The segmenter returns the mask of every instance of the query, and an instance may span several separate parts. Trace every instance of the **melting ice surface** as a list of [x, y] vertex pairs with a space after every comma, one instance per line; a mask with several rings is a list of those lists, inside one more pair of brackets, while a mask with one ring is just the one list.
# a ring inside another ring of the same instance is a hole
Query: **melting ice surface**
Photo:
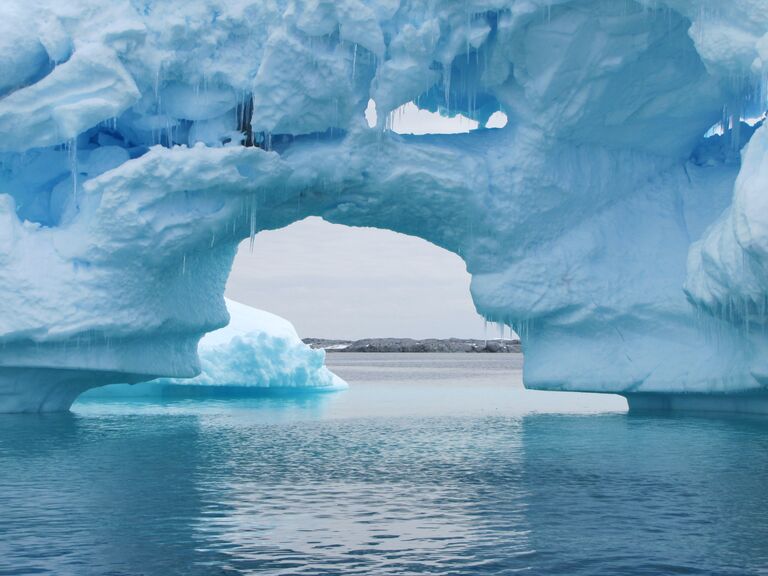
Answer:
[[[223, 292], [238, 242], [263, 230], [275, 229], [312, 215], [340, 224], [381, 227], [424, 238], [461, 256], [472, 276], [471, 295], [480, 314], [521, 334], [526, 352], [525, 385], [535, 389], [623, 393], [634, 403], [679, 406], [691, 399], [715, 408], [768, 411], [768, 209], [768, 130], [759, 119], [765, 115], [768, 73], [768, 0], [375, 0], [145, 0], [5, 0], [0, 27], [0, 412], [65, 411], [82, 391], [105, 384], [196, 377], [199, 367], [197, 341], [227, 323]], [[392, 129], [403, 106], [448, 118], [464, 118], [473, 129], [470, 133], [402, 135]]]
[[416, 574], [515, 574], [589, 576], [596, 574], [650, 575], [689, 573], [724, 576], [759, 575], [768, 562], [768, 506], [764, 492], [768, 431], [766, 420], [629, 416], [621, 397], [523, 390], [520, 380], [521, 358], [516, 355], [339, 355], [329, 355], [329, 367], [352, 384], [348, 392], [207, 401], [167, 398], [163, 401], [90, 399], [75, 403], [72, 414], [10, 415], [0, 419], [0, 572], [88, 576], [112, 573], [207, 576], [214, 574], [377, 574], [398, 576]]

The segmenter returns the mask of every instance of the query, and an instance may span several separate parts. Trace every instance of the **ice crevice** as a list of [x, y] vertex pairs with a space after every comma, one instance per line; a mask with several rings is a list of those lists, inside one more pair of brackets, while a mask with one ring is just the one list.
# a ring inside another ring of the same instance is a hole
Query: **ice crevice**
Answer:
[[[762, 394], [768, 379], [766, 324], [768, 238], [763, 195], [768, 185], [768, 134], [760, 119], [766, 109], [768, 6], [763, 0], [636, 0], [478, 0], [449, 2], [330, 0], [163, 2], [11, 0], [0, 46], [0, 377], [0, 411], [65, 410], [80, 391], [107, 383], [195, 377], [202, 369], [196, 345], [205, 334], [227, 325], [229, 317], [222, 295], [238, 242], [313, 214], [343, 224], [386, 228], [421, 237], [462, 256], [472, 277], [472, 297], [484, 317], [521, 333], [526, 354], [525, 383], [532, 388], [626, 393], [633, 399], [686, 396], [698, 399]], [[407, 105], [442, 116], [465, 117], [476, 128], [465, 134], [397, 134], [390, 119]]]

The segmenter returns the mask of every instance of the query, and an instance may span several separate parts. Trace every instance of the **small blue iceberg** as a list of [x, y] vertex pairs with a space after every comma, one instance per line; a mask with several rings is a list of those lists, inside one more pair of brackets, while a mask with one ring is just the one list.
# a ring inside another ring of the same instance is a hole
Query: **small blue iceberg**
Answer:
[[230, 300], [226, 300], [231, 322], [226, 327], [206, 335], [200, 342], [198, 350], [200, 358], [201, 373], [192, 379], [163, 378], [140, 384], [115, 384], [89, 390], [80, 398], [155, 397], [164, 396], [185, 397], [239, 397], [304, 392], [322, 392], [346, 389], [349, 385], [325, 366], [325, 351], [312, 349], [301, 341], [293, 325], [282, 317]]

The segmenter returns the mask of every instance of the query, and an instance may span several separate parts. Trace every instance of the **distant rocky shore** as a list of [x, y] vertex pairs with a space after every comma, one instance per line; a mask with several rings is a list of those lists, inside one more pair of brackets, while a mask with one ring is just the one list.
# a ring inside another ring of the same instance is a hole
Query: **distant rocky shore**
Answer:
[[489, 340], [461, 339], [454, 338], [448, 339], [432, 339], [418, 340], [407, 338], [374, 338], [351, 341], [314, 338], [304, 338], [304, 343], [315, 349], [323, 348], [328, 352], [373, 352], [390, 353], [394, 352], [427, 353], [520, 353], [520, 341], [495, 339]]

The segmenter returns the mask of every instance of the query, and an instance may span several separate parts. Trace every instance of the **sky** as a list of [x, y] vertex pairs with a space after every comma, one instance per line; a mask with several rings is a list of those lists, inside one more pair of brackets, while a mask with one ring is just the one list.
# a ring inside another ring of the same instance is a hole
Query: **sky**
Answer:
[[[279, 230], [261, 232], [256, 236], [252, 253], [247, 240], [241, 244], [226, 291], [230, 298], [277, 314], [292, 321], [301, 337], [352, 339], [374, 337], [449, 338], [485, 338], [484, 320], [476, 313], [469, 291], [470, 277], [463, 262], [458, 256], [421, 239], [385, 230], [347, 227], [328, 223], [319, 218], [311, 217]], [[488, 326], [489, 337], [496, 337], [495, 328]]]
[[[309, 218], [280, 230], [261, 232], [256, 237], [252, 254], [248, 240], [241, 244], [226, 291], [229, 298], [278, 314], [294, 323], [300, 336], [339, 339], [358, 339], [372, 337], [449, 338], [494, 338], [500, 336], [494, 326], [485, 327], [485, 321], [476, 313], [469, 291], [470, 279], [463, 262], [458, 256], [420, 239], [385, 230], [334, 225], [317, 218]], [[448, 118], [422, 110], [410, 102], [393, 113], [391, 127], [394, 132], [416, 134], [465, 132], [477, 128], [477, 122], [460, 115]], [[496, 112], [487, 127], [502, 127], [506, 122], [506, 116]], [[369, 124], [375, 125], [375, 105], [371, 102], [366, 114]]]

